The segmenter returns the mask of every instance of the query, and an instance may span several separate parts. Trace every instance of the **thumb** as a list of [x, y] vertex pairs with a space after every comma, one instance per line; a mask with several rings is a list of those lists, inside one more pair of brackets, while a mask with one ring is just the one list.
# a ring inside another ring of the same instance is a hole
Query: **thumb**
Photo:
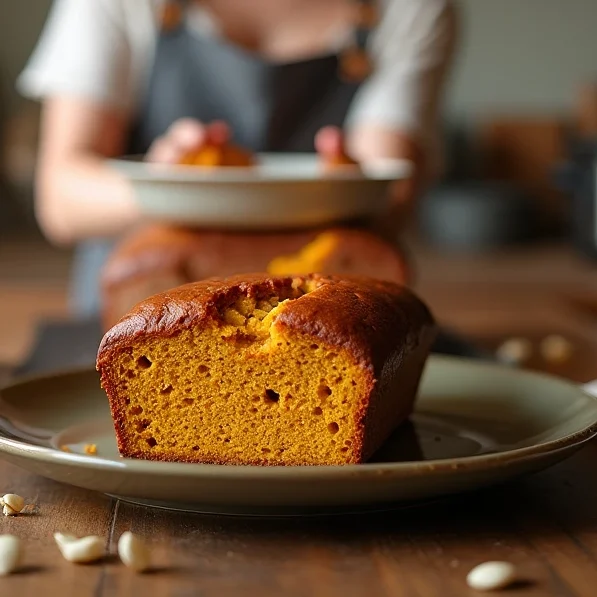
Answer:
[[344, 136], [342, 130], [337, 127], [328, 126], [323, 128], [318, 131], [315, 137], [315, 149], [320, 155], [326, 158], [337, 158], [344, 155]]

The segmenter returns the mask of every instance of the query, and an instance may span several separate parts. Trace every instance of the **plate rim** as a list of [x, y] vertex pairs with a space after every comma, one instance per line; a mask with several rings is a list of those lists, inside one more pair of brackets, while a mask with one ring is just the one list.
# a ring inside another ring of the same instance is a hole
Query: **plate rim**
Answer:
[[[263, 176], [257, 168], [238, 167], [212, 168], [188, 165], [153, 164], [141, 160], [142, 156], [138, 154], [107, 158], [106, 164], [127, 177], [130, 181], [140, 183], [191, 184], [208, 184], [212, 185], [247, 184], [269, 185], [278, 184], [307, 185], [338, 182], [364, 182], [386, 184], [408, 178], [412, 171], [412, 163], [407, 160], [391, 160], [398, 171], [394, 176], [375, 174], [370, 169], [340, 168], [330, 172], [324, 172], [323, 175], [275, 177]], [[263, 152], [255, 155], [264, 158], [282, 155], [316, 159], [317, 154], [312, 152], [297, 152], [287, 153]], [[369, 171], [370, 175], [365, 174]]]
[[[577, 448], [597, 436], [597, 409], [594, 420], [577, 431], [556, 439], [506, 451], [432, 460], [352, 464], [348, 465], [264, 466], [187, 463], [134, 459], [111, 460], [96, 456], [62, 452], [53, 448], [40, 446], [0, 435], [0, 458], [5, 452], [20, 457], [33, 456], [37, 461], [62, 465], [70, 463], [98, 470], [117, 470], [136, 475], [155, 474], [168, 477], [185, 476], [201, 477], [206, 476], [216, 479], [286, 480], [295, 478], [302, 481], [327, 479], [332, 480], [360, 477], [409, 477], [414, 474], [439, 475], [465, 470], [470, 471], [489, 470], [521, 461], [527, 458], [538, 457]], [[477, 368], [498, 369], [512, 374], [560, 383], [586, 397], [590, 402], [597, 403], [597, 397], [585, 391], [582, 386], [573, 382], [550, 374], [507, 367], [496, 363], [443, 355], [432, 355], [428, 362], [460, 363]], [[0, 400], [2, 392], [46, 380], [69, 376], [97, 373], [92, 366], [80, 366], [54, 372], [23, 376], [0, 388]]]

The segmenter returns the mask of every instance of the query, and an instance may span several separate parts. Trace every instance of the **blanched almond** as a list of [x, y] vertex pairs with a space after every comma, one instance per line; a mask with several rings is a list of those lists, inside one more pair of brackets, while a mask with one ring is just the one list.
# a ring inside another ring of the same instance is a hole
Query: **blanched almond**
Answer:
[[138, 572], [142, 572], [146, 570], [150, 567], [150, 553], [148, 548], [139, 538], [129, 531], [123, 533], [118, 542], [118, 553], [122, 562], [127, 566]]
[[67, 534], [55, 533], [54, 537], [60, 551], [65, 559], [70, 562], [77, 563], [88, 563], [96, 561], [105, 556], [105, 542], [100, 536], [89, 536], [80, 538]]

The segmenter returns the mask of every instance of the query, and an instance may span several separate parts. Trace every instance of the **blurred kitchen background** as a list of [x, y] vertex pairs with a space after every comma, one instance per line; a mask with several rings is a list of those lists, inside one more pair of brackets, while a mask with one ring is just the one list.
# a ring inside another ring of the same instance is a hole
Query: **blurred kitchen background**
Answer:
[[[505, 179], [515, 182], [542, 201], [547, 213], [565, 217], [571, 205], [556, 189], [554, 168], [569, 152], [568, 140], [571, 133], [597, 134], [597, 90], [591, 95], [591, 82], [597, 79], [597, 38], [593, 29], [597, 18], [597, 4], [591, 0], [571, 0], [565, 4], [557, 0], [459, 0], [464, 29], [459, 53], [449, 90], [446, 111], [447, 178], [452, 182], [464, 182], [474, 179]], [[32, 229], [32, 180], [34, 172], [38, 107], [20, 98], [14, 89], [14, 81], [24, 65], [38, 37], [52, 0], [21, 0], [3, 3], [0, 24], [0, 132], [2, 140], [0, 219], [3, 234]]]
[[[419, 203], [416, 226], [421, 232], [412, 248], [424, 294], [433, 295], [433, 284], [443, 276], [466, 285], [473, 279], [468, 264], [479, 259], [491, 259], [492, 281], [498, 284], [500, 273], [511, 271], [514, 263], [540, 285], [539, 271], [547, 278], [557, 265], [563, 273], [560, 282], [579, 289], [596, 275], [591, 262], [597, 228], [595, 221], [592, 146], [597, 137], [597, 55], [597, 2], [590, 0], [459, 0], [463, 28], [458, 57], [449, 89], [445, 117], [445, 141], [448, 165], [444, 181]], [[38, 116], [38, 107], [19, 98], [13, 86], [41, 31], [51, 0], [3, 1], [0, 11], [0, 310], [10, 308], [12, 316], [0, 319], [0, 361], [16, 360], [30, 343], [35, 321], [41, 317], [57, 317], [65, 314], [65, 285], [71, 255], [67, 249], [52, 248], [44, 242], [35, 225], [32, 204]], [[473, 330], [475, 323], [443, 304], [437, 307], [455, 326]], [[437, 249], [444, 255], [454, 255], [451, 269], [432, 265]], [[541, 250], [545, 256], [540, 267], [533, 259]], [[522, 240], [524, 248], [511, 249]], [[580, 274], [572, 280], [572, 270]]]

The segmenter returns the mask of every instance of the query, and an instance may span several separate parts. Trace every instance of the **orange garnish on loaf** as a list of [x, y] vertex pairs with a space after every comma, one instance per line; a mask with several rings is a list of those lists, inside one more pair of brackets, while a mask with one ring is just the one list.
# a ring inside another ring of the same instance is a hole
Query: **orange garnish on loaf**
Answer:
[[320, 273], [324, 271], [326, 263], [338, 248], [342, 238], [335, 232], [327, 232], [319, 235], [310, 243], [305, 246], [296, 254], [277, 257], [270, 262], [267, 269], [268, 273], [272, 275], [284, 275], [301, 274]]

